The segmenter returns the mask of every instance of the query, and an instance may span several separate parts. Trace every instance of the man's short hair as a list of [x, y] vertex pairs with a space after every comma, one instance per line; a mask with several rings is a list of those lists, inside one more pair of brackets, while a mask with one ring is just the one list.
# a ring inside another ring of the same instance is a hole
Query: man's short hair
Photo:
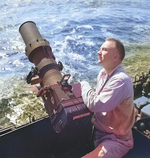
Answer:
[[106, 38], [105, 42], [106, 41], [114, 41], [116, 43], [116, 47], [120, 55], [121, 60], [123, 60], [125, 56], [125, 52], [124, 45], [122, 44], [123, 43], [118, 40], [114, 38]]

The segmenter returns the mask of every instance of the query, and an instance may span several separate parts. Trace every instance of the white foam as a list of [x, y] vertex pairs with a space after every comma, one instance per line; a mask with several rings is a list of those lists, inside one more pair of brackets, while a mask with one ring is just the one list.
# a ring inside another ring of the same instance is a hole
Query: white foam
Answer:
[[13, 61], [13, 65], [15, 65], [17, 67], [24, 67], [25, 66], [24, 63], [23, 63], [17, 59], [18, 60]]
[[81, 29], [82, 28], [87, 29], [94, 30], [92, 26], [90, 25], [79, 25], [81, 26], [77, 26], [76, 29]]

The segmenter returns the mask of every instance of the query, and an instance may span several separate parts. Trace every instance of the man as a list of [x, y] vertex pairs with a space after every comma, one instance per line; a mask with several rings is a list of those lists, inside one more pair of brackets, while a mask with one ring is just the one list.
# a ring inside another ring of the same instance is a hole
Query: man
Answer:
[[91, 121], [95, 128], [95, 133], [94, 144], [96, 148], [90, 153], [84, 156], [83, 158], [120, 158], [128, 152], [133, 146], [133, 142], [132, 131], [131, 129], [134, 123], [135, 119], [134, 103], [133, 102], [134, 96], [132, 82], [125, 72], [125, 71], [121, 65], [123, 58], [124, 60], [125, 53], [124, 46], [120, 41], [113, 38], [107, 38], [103, 45], [102, 45], [98, 54], [98, 59], [99, 63], [104, 67], [100, 72], [97, 79], [97, 83], [96, 92], [93, 91], [88, 82], [84, 81], [81, 82], [81, 91], [84, 102], [86, 104], [90, 111], [94, 112], [94, 115]]

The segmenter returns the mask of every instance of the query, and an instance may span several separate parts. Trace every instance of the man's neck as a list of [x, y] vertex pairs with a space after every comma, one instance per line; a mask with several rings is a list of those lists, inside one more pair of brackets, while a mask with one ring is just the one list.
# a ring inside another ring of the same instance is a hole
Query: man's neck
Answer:
[[111, 66], [106, 68], [104, 67], [105, 70], [107, 75], [111, 75], [112, 73], [121, 63], [118, 64], [113, 66]]

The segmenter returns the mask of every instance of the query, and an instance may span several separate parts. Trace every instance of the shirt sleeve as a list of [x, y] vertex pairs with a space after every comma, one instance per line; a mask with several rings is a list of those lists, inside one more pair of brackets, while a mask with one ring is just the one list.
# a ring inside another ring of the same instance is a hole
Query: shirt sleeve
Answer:
[[120, 78], [113, 78], [113, 80], [112, 80], [106, 84], [106, 85], [100, 93], [99, 95], [94, 92], [88, 82], [84, 81], [81, 82], [81, 91], [83, 99], [84, 102], [89, 109], [90, 111], [95, 112], [107, 112], [111, 111], [115, 108], [125, 99], [129, 98], [132, 94], [131, 89], [129, 86], [131, 85], [127, 77], [126, 82], [124, 79]]

